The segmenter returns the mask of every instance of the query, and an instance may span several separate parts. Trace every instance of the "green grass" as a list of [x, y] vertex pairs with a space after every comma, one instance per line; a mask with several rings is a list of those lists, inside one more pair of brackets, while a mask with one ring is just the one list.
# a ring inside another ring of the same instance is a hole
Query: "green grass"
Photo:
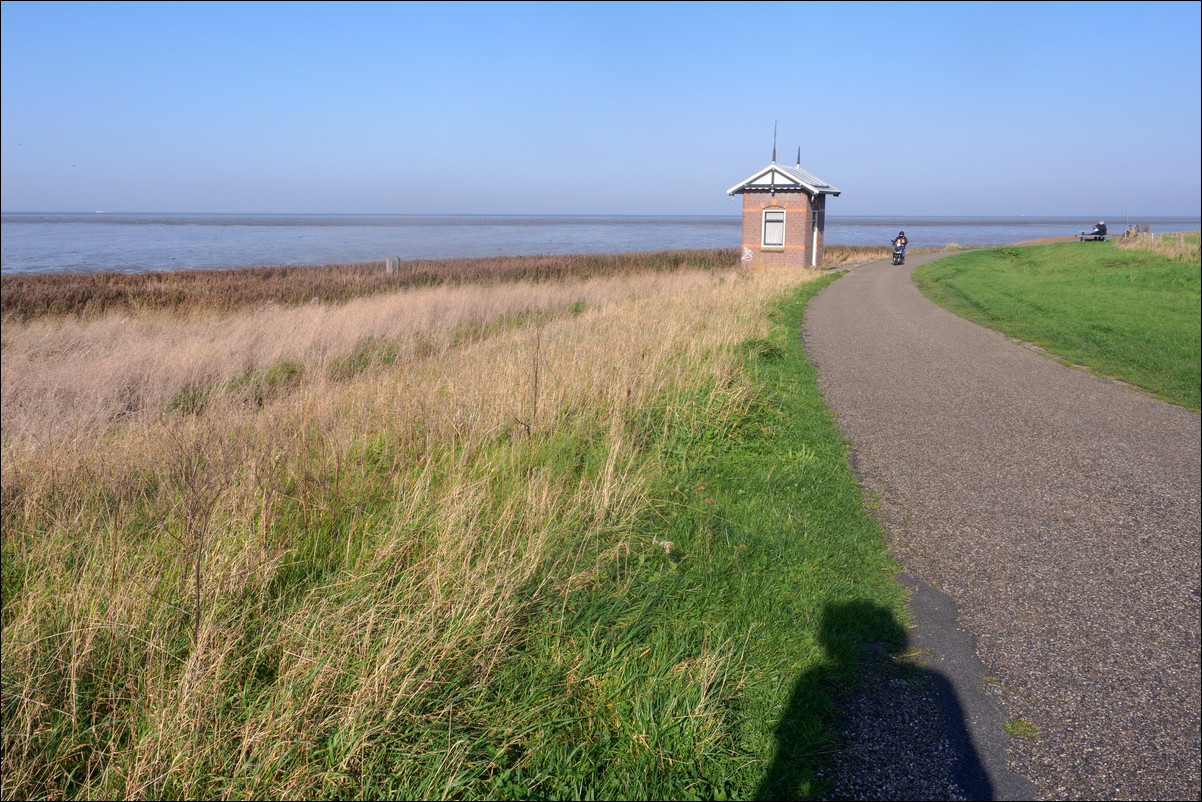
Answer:
[[[816, 774], [821, 754], [832, 747], [833, 694], [856, 679], [858, 641], [898, 641], [904, 601], [876, 521], [865, 512], [858, 487], [847, 465], [845, 445], [832, 424], [797, 336], [804, 302], [822, 286], [815, 283], [777, 308], [772, 338], [746, 342], [747, 365], [761, 392], [745, 413], [731, 419], [688, 403], [645, 423], [646, 431], [667, 433], [660, 446], [673, 457], [641, 531], [663, 550], [643, 557], [598, 590], [569, 598], [546, 619], [560, 622], [529, 643], [528, 675], [508, 677], [497, 686], [506, 711], [537, 709], [548, 721], [544, 729], [525, 719], [512, 728], [532, 731], [509, 746], [512, 757], [487, 790], [487, 796], [601, 798], [807, 798], [823, 791]], [[569, 665], [577, 676], [597, 678], [597, 686], [557, 699], [543, 673], [563, 672]], [[709, 723], [676, 717], [676, 712], [693, 710], [706, 695], [717, 719]]]
[[916, 286], [931, 300], [958, 315], [1021, 340], [1035, 344], [1070, 364], [1084, 365], [1097, 375], [1110, 376], [1137, 386], [1158, 397], [1195, 411], [1199, 410], [1202, 379], [1202, 334], [1199, 262], [1182, 261], [1146, 250], [1122, 250], [1113, 243], [1078, 242], [1016, 248], [1002, 248], [959, 255], [918, 267], [913, 275]]
[[[877, 522], [865, 512], [858, 487], [847, 465], [845, 444], [833, 426], [797, 336], [804, 304], [820, 286], [809, 285], [774, 311], [776, 326], [771, 339], [746, 342], [746, 365], [760, 391], [749, 406], [733, 415], [706, 406], [709, 393], [672, 401], [640, 423], [639, 434], [672, 457], [636, 534], [653, 545], [649, 552], [612, 564], [603, 582], [527, 611], [528, 638], [495, 674], [486, 702], [463, 709], [454, 731], [469, 753], [453, 793], [466, 798], [687, 799], [810, 798], [825, 790], [817, 774], [822, 754], [832, 747], [833, 696], [857, 678], [857, 642], [899, 640], [905, 601]], [[420, 763], [374, 770], [372, 783], [342, 790], [365, 796], [409, 796], [432, 791], [419, 783], [435, 767]], [[605, 456], [566, 442], [542, 455], [541, 464], [575, 463], [579, 471]], [[416, 736], [438, 757], [446, 746], [435, 731], [396, 734], [398, 754]]]
[[1013, 737], [1030, 741], [1036, 739], [1039, 735], [1038, 728], [1033, 724], [1023, 719], [1011, 719], [1004, 723], [1003, 727], [1006, 732]]

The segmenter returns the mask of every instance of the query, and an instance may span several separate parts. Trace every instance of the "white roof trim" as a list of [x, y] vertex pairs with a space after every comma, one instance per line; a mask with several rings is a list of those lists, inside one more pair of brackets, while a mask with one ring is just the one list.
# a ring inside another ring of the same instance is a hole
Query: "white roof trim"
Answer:
[[781, 166], [774, 163], [758, 171], [748, 178], [727, 190], [728, 196], [745, 191], [780, 189], [789, 190], [802, 189], [811, 195], [828, 194], [837, 196], [841, 194], [839, 190], [821, 179], [798, 168]]

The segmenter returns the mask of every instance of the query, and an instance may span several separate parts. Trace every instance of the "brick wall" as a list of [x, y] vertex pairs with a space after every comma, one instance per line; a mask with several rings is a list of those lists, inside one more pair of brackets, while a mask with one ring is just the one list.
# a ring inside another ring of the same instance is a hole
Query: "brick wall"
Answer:
[[[774, 194], [767, 192], [743, 192], [742, 247], [742, 267], [749, 269], [759, 269], [783, 267], [809, 267], [811, 263], [810, 242], [812, 228], [811, 199], [806, 192], [786, 192], [778, 191]], [[763, 213], [764, 209], [779, 209], [785, 211], [785, 232], [783, 248], [762, 248]], [[825, 196], [820, 195], [815, 198], [815, 206], [822, 215], [825, 209]], [[821, 264], [822, 233], [820, 229], [818, 240], [818, 264]]]

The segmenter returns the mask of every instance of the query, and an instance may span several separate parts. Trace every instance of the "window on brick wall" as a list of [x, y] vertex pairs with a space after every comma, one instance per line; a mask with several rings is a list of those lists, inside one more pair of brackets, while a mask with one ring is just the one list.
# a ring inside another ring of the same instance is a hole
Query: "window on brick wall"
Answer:
[[766, 209], [763, 213], [763, 226], [762, 247], [769, 248], [784, 248], [785, 211]]

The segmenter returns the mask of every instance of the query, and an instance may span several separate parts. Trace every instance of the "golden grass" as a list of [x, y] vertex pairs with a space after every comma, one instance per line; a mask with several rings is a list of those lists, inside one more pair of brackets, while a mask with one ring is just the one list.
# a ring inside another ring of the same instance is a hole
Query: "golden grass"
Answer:
[[1112, 240], [1118, 248], [1125, 250], [1147, 250], [1178, 261], [1195, 262], [1202, 260], [1202, 240], [1199, 236], [1199, 232], [1182, 232], [1155, 234], [1140, 232], [1129, 236], [1116, 238]]
[[[448, 731], [444, 755], [417, 738], [395, 756], [397, 776], [420, 768], [428, 795], [449, 795], [464, 753], [452, 742], [522, 633], [523, 609], [593, 584], [615, 562], [660, 549], [629, 534], [659, 456], [640, 451], [640, 422], [675, 413], [713, 422], [747, 401], [737, 344], [765, 333], [765, 304], [815, 274], [777, 271], [751, 277], [688, 272], [553, 285], [412, 290], [333, 305], [222, 314], [109, 314], [93, 319], [4, 323], [3, 482], [5, 593], [3, 628], [3, 795], [127, 798], [223, 794], [280, 797], [332, 796], [368, 759], [379, 732]], [[251, 403], [233, 386], [245, 372], [268, 370], [284, 361], [298, 364], [298, 376]], [[324, 369], [366, 341], [396, 345], [399, 357], [349, 374]], [[702, 692], [698, 706], [680, 715], [701, 741], [722, 715]], [[721, 648], [694, 667], [680, 667], [679, 682], [718, 681]], [[189, 385], [210, 394], [193, 414], [170, 408], [169, 400]], [[521, 313], [539, 313], [524, 325], [488, 326]], [[689, 393], [703, 395], [697, 407], [670, 402]]]
[[823, 250], [823, 268], [828, 269], [853, 265], [890, 257], [892, 252], [889, 246], [864, 246], [826, 245]]
[[443, 352], [454, 340], [518, 315], [543, 314], [572, 305], [597, 306], [630, 297], [676, 293], [722, 281], [722, 275], [707, 271], [687, 271], [675, 273], [648, 273], [574, 281], [420, 288], [359, 298], [340, 304], [310, 304], [297, 307], [268, 306], [228, 313], [196, 313], [181, 317], [174, 309], [111, 313], [94, 318], [50, 317], [5, 323], [0, 362], [5, 378], [0, 395], [0, 422], [7, 445], [94, 430], [130, 416], [157, 416], [184, 393], [215, 392], [236, 396], [240, 403], [260, 403], [265, 390], [263, 376], [275, 367], [288, 366], [284, 379], [316, 378], [361, 348], [388, 343], [393, 357], [408, 364], [419, 356]]

